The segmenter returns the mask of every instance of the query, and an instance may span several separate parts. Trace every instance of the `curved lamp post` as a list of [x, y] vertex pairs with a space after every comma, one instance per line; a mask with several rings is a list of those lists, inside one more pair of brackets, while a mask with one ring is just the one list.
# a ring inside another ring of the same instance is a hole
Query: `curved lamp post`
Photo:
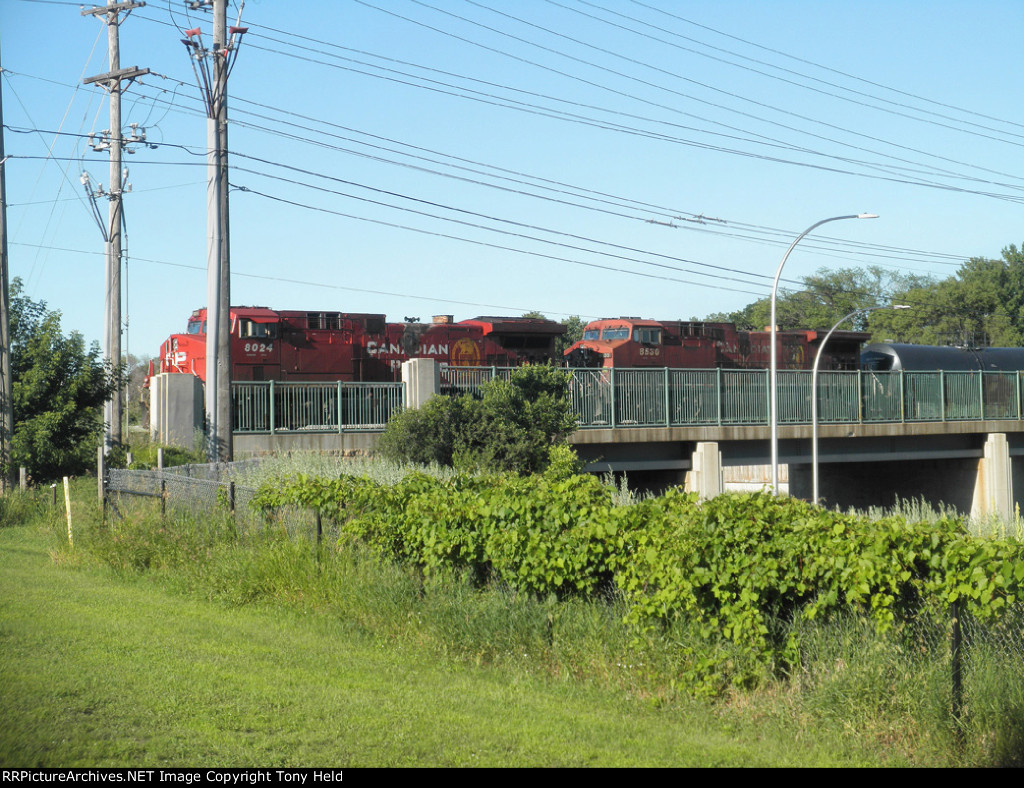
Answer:
[[819, 347], [813, 366], [811, 395], [812, 407], [812, 458], [813, 502], [816, 506], [819, 501], [818, 444], [818, 425], [817, 404], [818, 400], [817, 387], [818, 372], [820, 360], [828, 340], [841, 324], [859, 313], [866, 313], [883, 309], [908, 310], [910, 306], [901, 304], [857, 309], [843, 317], [832, 326]]
[[828, 218], [817, 222], [809, 227], [794, 240], [785, 253], [776, 271], [771, 292], [770, 329], [770, 414], [771, 438], [772, 493], [778, 495], [778, 430], [777, 407], [777, 335], [776, 302], [778, 283], [786, 261], [796, 245], [807, 235], [819, 226], [829, 222], [848, 219], [862, 219], [879, 218], [876, 214], [863, 213]]

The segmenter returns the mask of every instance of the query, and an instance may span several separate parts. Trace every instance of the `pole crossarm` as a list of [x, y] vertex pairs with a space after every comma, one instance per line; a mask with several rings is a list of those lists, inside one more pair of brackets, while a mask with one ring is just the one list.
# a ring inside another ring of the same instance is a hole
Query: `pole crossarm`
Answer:
[[88, 9], [82, 9], [80, 13], [83, 16], [91, 15], [96, 16], [101, 14], [118, 13], [122, 11], [130, 11], [145, 6], [146, 2], [141, 1], [135, 2], [130, 0], [127, 2], [123, 2], [111, 4], [104, 6], [94, 6]]
[[109, 83], [119, 83], [124, 80], [133, 80], [139, 77], [150, 73], [150, 69], [135, 66], [128, 68], [120, 69], [91, 77], [82, 79], [83, 84], [88, 84], [103, 83], [104, 87], [110, 88]]

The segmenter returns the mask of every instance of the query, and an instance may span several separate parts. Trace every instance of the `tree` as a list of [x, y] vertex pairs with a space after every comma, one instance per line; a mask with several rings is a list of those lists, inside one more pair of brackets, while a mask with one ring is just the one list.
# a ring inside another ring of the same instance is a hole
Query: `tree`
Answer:
[[963, 264], [956, 274], [940, 282], [926, 286], [912, 287], [893, 294], [893, 302], [909, 304], [913, 309], [902, 312], [880, 311], [873, 314], [872, 325], [877, 339], [926, 344], [968, 346], [988, 345], [999, 346], [1024, 346], [1024, 252], [1011, 244], [1002, 250], [1001, 259], [973, 258]]
[[11, 460], [14, 467], [25, 466], [36, 480], [46, 480], [82, 473], [93, 465], [103, 426], [102, 416], [103, 404], [119, 382], [120, 371], [105, 367], [96, 342], [87, 350], [80, 332], [62, 333], [60, 313], [48, 310], [46, 303], [33, 301], [23, 294], [23, 282], [16, 277], [11, 283], [10, 311], [13, 429]]
[[483, 469], [527, 474], [544, 470], [550, 461], [552, 448], [561, 444], [575, 429], [575, 418], [571, 409], [567, 373], [550, 366], [532, 365], [515, 370], [508, 381], [496, 379], [483, 385], [479, 399], [468, 393], [458, 397], [435, 396], [420, 409], [404, 411], [389, 422], [378, 443], [378, 451], [387, 458], [420, 463], [436, 463], [469, 470]]
[[[802, 290], [780, 290], [776, 300], [776, 319], [780, 329], [810, 329], [827, 330], [839, 320], [855, 310], [887, 303], [894, 294], [932, 285], [934, 281], [930, 278], [872, 266], [865, 268], [819, 269], [815, 274], [804, 277]], [[763, 298], [729, 314], [720, 313], [709, 316], [708, 320], [733, 322], [742, 330], [761, 331], [770, 325], [770, 298]], [[867, 331], [877, 312], [851, 319], [844, 329]]]

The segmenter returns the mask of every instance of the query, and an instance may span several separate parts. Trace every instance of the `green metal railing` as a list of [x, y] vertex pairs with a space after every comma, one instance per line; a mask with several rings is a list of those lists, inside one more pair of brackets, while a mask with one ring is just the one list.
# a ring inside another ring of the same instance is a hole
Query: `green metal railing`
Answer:
[[[769, 372], [765, 370], [571, 369], [573, 402], [581, 428], [648, 426], [759, 425], [769, 423]], [[967, 371], [906, 372], [832, 371], [818, 373], [818, 421], [823, 424], [1020, 419], [1021, 413], [1022, 373]], [[779, 370], [778, 377], [778, 420], [780, 424], [809, 424], [812, 420], [810, 371]]]
[[390, 417], [401, 409], [404, 403], [404, 388], [402, 383], [358, 383], [336, 382], [314, 383], [287, 383], [269, 381], [265, 382], [236, 382], [232, 384], [233, 423], [235, 433], [340, 432], [382, 429]]
[[[769, 374], [767, 370], [599, 369], [570, 369], [570, 394], [580, 428], [763, 425], [769, 420]], [[819, 373], [817, 391], [820, 424], [1021, 419], [1022, 373], [968, 371], [905, 372], [831, 371]], [[237, 433], [332, 432], [382, 429], [387, 420], [404, 406], [403, 383], [312, 383], [238, 382], [233, 385], [234, 426]], [[780, 424], [809, 424], [811, 420], [811, 371], [780, 370], [778, 380], [778, 418]], [[476, 392], [483, 383], [496, 377], [507, 379], [513, 369], [500, 367], [447, 367], [441, 369], [441, 391], [445, 394]]]
[[508, 380], [515, 368], [511, 367], [464, 367], [442, 366], [440, 370], [441, 394], [454, 395], [464, 393], [477, 393], [484, 382], [497, 378]]

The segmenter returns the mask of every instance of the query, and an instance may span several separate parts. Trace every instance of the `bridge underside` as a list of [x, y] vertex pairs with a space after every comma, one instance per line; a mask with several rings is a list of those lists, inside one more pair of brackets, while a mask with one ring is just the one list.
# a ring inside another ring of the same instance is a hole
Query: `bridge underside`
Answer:
[[[819, 488], [824, 505], [846, 508], [890, 507], [900, 500], [922, 500], [934, 506], [940, 503], [964, 513], [1013, 516], [1014, 506], [1024, 500], [1024, 435], [1018, 422], [977, 422], [952, 424], [882, 425], [823, 427], [819, 430]], [[709, 477], [697, 452], [701, 446], [713, 446], [724, 474], [700, 491], [707, 496], [731, 487], [720, 479], [743, 479], [739, 487], [756, 488], [770, 480], [770, 435], [766, 427], [703, 429], [699, 435], [672, 435], [677, 440], [665, 440], [667, 430], [609, 430], [599, 436], [590, 431], [577, 433], [572, 440], [591, 472], [628, 473], [631, 486], [657, 490], [673, 484], [691, 483], [694, 473]], [[779, 454], [782, 488], [795, 497], [811, 500], [813, 483], [811, 428], [799, 426], [780, 428]]]

